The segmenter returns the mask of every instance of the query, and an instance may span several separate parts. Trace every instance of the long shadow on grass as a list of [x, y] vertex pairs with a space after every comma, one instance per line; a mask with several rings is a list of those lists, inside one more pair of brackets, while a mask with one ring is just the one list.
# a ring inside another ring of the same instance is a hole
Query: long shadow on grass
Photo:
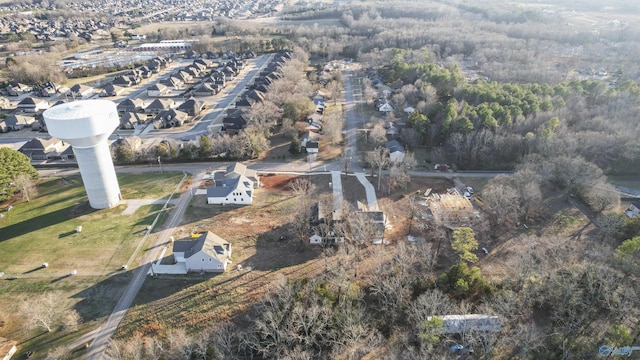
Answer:
[[320, 249], [310, 246], [308, 240], [301, 242], [295, 237], [291, 228], [285, 225], [261, 234], [256, 241], [256, 254], [241, 263], [245, 268], [249, 266], [257, 270], [275, 270], [301, 264], [318, 257]]
[[110, 315], [123, 293], [131, 278], [132, 271], [119, 271], [90, 287], [79, 292], [72, 296], [71, 298], [82, 299], [75, 304], [75, 309], [81, 316], [84, 322], [95, 320]]
[[87, 201], [78, 205], [74, 205], [29, 219], [4, 227], [0, 233], [0, 242], [46, 228], [83, 215], [89, 214], [96, 211], [89, 206]]

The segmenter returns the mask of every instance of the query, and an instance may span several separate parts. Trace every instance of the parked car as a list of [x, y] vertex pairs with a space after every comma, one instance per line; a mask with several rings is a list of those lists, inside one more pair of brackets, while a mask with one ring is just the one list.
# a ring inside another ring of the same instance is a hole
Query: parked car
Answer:
[[469, 187], [466, 187], [467, 192], [471, 193], [469, 194], [474, 194], [474, 190], [473, 188], [468, 186]]
[[446, 171], [450, 169], [450, 165], [446, 164], [435, 164], [434, 169], [434, 170], [441, 171]]

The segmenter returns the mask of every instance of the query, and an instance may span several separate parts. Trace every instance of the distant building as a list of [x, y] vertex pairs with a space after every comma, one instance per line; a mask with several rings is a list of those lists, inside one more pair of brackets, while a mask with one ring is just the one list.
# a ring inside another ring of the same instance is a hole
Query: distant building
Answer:
[[[450, 315], [436, 316], [435, 318], [443, 319], [443, 326], [440, 332], [444, 334], [463, 334], [480, 331], [487, 332], [496, 332], [500, 331], [501, 325], [498, 316], [483, 314], [468, 314], [464, 315]], [[435, 317], [428, 317], [428, 320], [430, 320]]]

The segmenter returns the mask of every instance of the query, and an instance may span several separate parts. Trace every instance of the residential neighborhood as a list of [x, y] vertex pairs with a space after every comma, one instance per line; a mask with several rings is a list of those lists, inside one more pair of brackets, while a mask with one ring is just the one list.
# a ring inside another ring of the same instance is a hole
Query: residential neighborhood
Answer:
[[636, 355], [640, 295], [640, 131], [634, 119], [640, 108], [640, 71], [635, 23], [640, 8], [625, 1], [594, 2], [422, 1], [379, 2], [224, 0], [199, 3], [130, 0], [86, 2], [6, 2], [0, 9], [0, 203], [0, 358], [80, 360], [332, 359], [560, 359], [564, 360]]

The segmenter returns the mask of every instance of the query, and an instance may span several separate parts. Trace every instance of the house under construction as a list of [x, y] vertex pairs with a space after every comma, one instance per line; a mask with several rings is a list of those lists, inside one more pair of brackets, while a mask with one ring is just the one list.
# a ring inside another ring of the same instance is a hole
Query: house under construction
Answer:
[[429, 198], [429, 208], [436, 223], [452, 229], [456, 229], [462, 226], [468, 226], [478, 218], [479, 214], [474, 208], [470, 200], [460, 194], [456, 191], [451, 191], [450, 193], [444, 194], [432, 194]]

